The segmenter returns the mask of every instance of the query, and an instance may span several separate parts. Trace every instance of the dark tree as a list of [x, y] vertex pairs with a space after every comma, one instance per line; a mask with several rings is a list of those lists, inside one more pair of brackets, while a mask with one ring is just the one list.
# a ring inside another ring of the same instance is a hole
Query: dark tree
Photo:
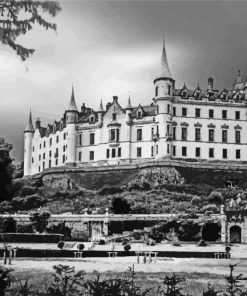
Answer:
[[0, 202], [4, 200], [7, 200], [11, 198], [11, 192], [10, 194], [11, 188], [11, 184], [13, 171], [12, 160], [9, 155], [10, 151], [12, 150], [13, 146], [5, 142], [4, 138], [0, 138]]
[[6, 268], [2, 266], [0, 266], [0, 295], [3, 296], [5, 295], [6, 290], [11, 284], [12, 279], [11, 278], [11, 272], [14, 270]]
[[129, 213], [131, 208], [129, 203], [128, 203], [126, 199], [122, 198], [114, 197], [112, 201], [111, 208], [114, 214], [127, 214]]
[[163, 283], [165, 286], [165, 290], [164, 290], [159, 287], [157, 293], [165, 296], [181, 296], [185, 295], [181, 293], [182, 287], [181, 289], [181, 284], [184, 283], [185, 283], [186, 279], [183, 277], [177, 276], [174, 272], [173, 275], [169, 277], [170, 276], [166, 276], [163, 281]]
[[17, 228], [16, 221], [12, 217], [8, 217], [8, 218], [1, 219], [0, 222], [0, 232], [7, 233], [15, 233]]
[[55, 1], [29, 0], [4, 0], [0, 2], [0, 13], [1, 17], [0, 22], [0, 39], [3, 44], [10, 47], [20, 56], [22, 60], [26, 60], [30, 55], [34, 53], [34, 49], [27, 48], [20, 44], [16, 42], [17, 37], [25, 34], [32, 29], [35, 24], [37, 24], [47, 29], [56, 30], [56, 23], [51, 23], [44, 18], [44, 14], [46, 14], [53, 17], [56, 16], [57, 12], [61, 10], [60, 5]]
[[50, 213], [48, 212], [35, 212], [31, 214], [29, 218], [32, 223], [32, 226], [40, 233], [45, 232], [48, 224], [48, 221], [50, 217]]

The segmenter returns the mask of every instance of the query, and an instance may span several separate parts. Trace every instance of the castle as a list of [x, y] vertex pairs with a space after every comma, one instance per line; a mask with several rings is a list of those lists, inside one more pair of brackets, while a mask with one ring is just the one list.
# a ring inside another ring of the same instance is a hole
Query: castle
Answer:
[[193, 90], [187, 88], [185, 84], [180, 90], [175, 87], [175, 81], [171, 74], [168, 64], [164, 42], [163, 44], [161, 63], [161, 69], [158, 76], [154, 80], [154, 97], [148, 106], [139, 105], [134, 108], [129, 97], [127, 106], [123, 108], [118, 101], [118, 97], [114, 96], [113, 101], [104, 108], [101, 100], [98, 110], [89, 109], [83, 104], [79, 111], [76, 104], [73, 87], [69, 105], [60, 121], [56, 121], [42, 128], [40, 119], [36, 120], [35, 127], [33, 127], [31, 112], [24, 133], [24, 175], [31, 175], [41, 172], [46, 169], [65, 166], [83, 167], [92, 166], [119, 165], [129, 163], [147, 162], [169, 158], [176, 159], [206, 161], [213, 163], [222, 162], [247, 162], [247, 85], [241, 76], [239, 71], [232, 88], [220, 90], [215, 89], [212, 77], [208, 79], [208, 86], [207, 90], [202, 90], [199, 85]]

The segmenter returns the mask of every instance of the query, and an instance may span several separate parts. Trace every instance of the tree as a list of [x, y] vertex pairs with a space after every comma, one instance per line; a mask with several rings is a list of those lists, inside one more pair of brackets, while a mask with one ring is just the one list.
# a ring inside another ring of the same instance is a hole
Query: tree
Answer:
[[0, 222], [0, 232], [7, 233], [15, 233], [17, 228], [16, 221], [13, 217], [6, 217], [8, 218], [1, 219]]
[[160, 295], [162, 292], [162, 295], [167, 296], [181, 296], [185, 295], [181, 293], [181, 289], [183, 289], [180, 287], [181, 283], [185, 283], [186, 279], [184, 277], [180, 277], [173, 273], [173, 275], [171, 277], [167, 276], [164, 278], [163, 283], [165, 285], [166, 289], [164, 290], [160, 289], [160, 287], [158, 287], [158, 291], [157, 291]]
[[44, 232], [46, 230], [48, 223], [48, 221], [50, 217], [50, 213], [48, 212], [34, 212], [33, 214], [32, 212], [29, 218], [32, 223], [33, 227], [40, 233]]
[[13, 270], [13, 269], [6, 268], [2, 266], [0, 266], [0, 295], [3, 296], [5, 295], [5, 292], [7, 288], [11, 285], [11, 274]]
[[24, 162], [23, 162], [16, 164], [14, 167], [13, 177], [14, 179], [23, 178], [24, 172]]
[[128, 214], [130, 211], [131, 207], [129, 203], [128, 203], [126, 199], [117, 197], [115, 197], [112, 199], [111, 208], [114, 214]]
[[29, 0], [5, 0], [0, 2], [0, 12], [1, 16], [0, 25], [0, 39], [3, 44], [10, 47], [20, 56], [22, 60], [26, 60], [30, 55], [34, 53], [34, 49], [27, 48], [16, 42], [17, 37], [21, 35], [25, 35], [28, 31], [32, 30], [33, 26], [36, 24], [47, 29], [56, 30], [56, 24], [48, 21], [43, 17], [44, 13], [48, 14], [50, 16], [55, 17], [57, 13], [61, 8], [57, 1], [52, 1]]

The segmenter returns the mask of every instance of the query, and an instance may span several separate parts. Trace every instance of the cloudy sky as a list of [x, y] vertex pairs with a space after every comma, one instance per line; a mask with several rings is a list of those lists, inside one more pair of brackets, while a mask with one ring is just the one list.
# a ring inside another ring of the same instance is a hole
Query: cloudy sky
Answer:
[[68, 104], [73, 82], [78, 108], [84, 102], [91, 107], [98, 108], [101, 97], [105, 105], [113, 95], [118, 95], [120, 104], [126, 106], [129, 91], [131, 95], [132, 104], [150, 104], [153, 96], [153, 80], [159, 67], [163, 31], [165, 36], [167, 52], [171, 72], [176, 81], [176, 86], [181, 87], [185, 81], [188, 87], [195, 88], [197, 83], [206, 89], [208, 76], [214, 77], [216, 88], [231, 87], [239, 68], [245, 77], [247, 73], [247, 2], [233, 1], [216, 2], [210, 1], [120, 1], [68, 1], [61, 1], [62, 10], [55, 19], [58, 26], [57, 34], [37, 28], [18, 41], [36, 49], [35, 53], [28, 61], [23, 62], [9, 49], [0, 44], [0, 135], [15, 146], [11, 154], [17, 162], [23, 160], [23, 132], [28, 116], [29, 109], [32, 108], [33, 118], [40, 117], [44, 125], [61, 117]]

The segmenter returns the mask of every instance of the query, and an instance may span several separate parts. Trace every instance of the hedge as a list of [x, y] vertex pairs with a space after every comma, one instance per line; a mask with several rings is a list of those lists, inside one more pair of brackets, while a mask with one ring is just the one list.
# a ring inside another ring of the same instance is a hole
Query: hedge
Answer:
[[1, 233], [0, 236], [0, 242], [17, 243], [17, 242], [22, 243], [57, 243], [63, 239], [63, 235], [61, 234], [40, 234], [20, 233]]

